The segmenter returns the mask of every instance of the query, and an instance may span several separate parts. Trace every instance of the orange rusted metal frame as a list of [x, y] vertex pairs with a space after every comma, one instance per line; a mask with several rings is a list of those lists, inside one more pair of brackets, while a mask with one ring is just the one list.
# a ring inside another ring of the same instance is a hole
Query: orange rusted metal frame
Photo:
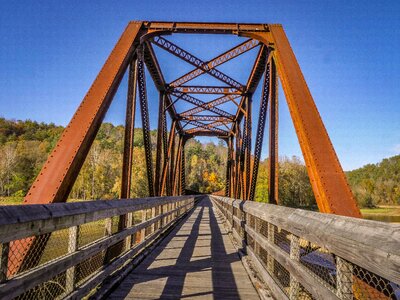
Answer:
[[[134, 57], [134, 51], [139, 42], [144, 45], [145, 59], [158, 88], [163, 89], [165, 85], [149, 41], [152, 37], [175, 33], [231, 34], [249, 37], [257, 40], [264, 44], [261, 48], [245, 91], [250, 94], [259, 82], [259, 70], [263, 69], [261, 57], [266, 54], [266, 47], [273, 49], [272, 54], [277, 66], [277, 71], [282, 83], [291, 115], [305, 160], [312, 186], [320, 211], [356, 217], [361, 217], [361, 215], [314, 102], [283, 29], [281, 25], [256, 24], [162, 22], [130, 22], [103, 67], [57, 144], [25, 198], [24, 204], [64, 202], [67, 198], [125, 71], [127, 67]], [[33, 252], [36, 238], [25, 240], [23, 244], [12, 243], [11, 250], [14, 254], [9, 263], [15, 267], [8, 273], [15, 273], [23, 264], [23, 260], [28, 252], [34, 256], [41, 257]], [[234, 120], [238, 127], [241, 119], [246, 112], [243, 97]], [[197, 128], [187, 135], [213, 135], [218, 136], [220, 132]], [[239, 197], [244, 191], [243, 178], [235, 178], [235, 196]], [[173, 120], [179, 132], [180, 123], [175, 114], [171, 100], [167, 98]], [[229, 134], [239, 134], [238, 147], [243, 143], [239, 128], [232, 128]], [[167, 173], [164, 166], [162, 177], [162, 189], [169, 185], [165, 183]], [[242, 170], [234, 175], [239, 177], [244, 175]]]
[[[139, 43], [139, 39], [142, 32], [142, 22], [130, 22], [126, 28], [88, 92], [47, 160], [24, 200], [24, 204], [42, 204], [58, 202], [65, 202], [89, 150], [109, 106], [126, 69], [133, 57], [135, 48]], [[13, 274], [27, 267], [26, 257], [30, 257], [30, 264], [34, 265], [39, 260], [48, 237], [43, 237], [39, 243], [38, 238], [33, 237], [12, 243], [9, 260], [10, 268], [7, 273]]]
[[133, 51], [141, 28], [142, 22], [130, 22], [103, 67], [69, 124], [66, 128], [57, 144], [25, 198], [24, 202], [29, 204], [42, 203], [63, 202], [65, 201], [89, 149], [94, 139], [98, 129], [122, 77], [133, 56]]
[[355, 217], [361, 217], [361, 214], [347, 181], [344, 173], [318, 111], [292, 49], [284, 31], [281, 25], [269, 25], [269, 32], [257, 33], [247, 33], [243, 35], [258, 39], [265, 44], [274, 47], [273, 56], [277, 65], [277, 71], [282, 83], [283, 88], [299, 142], [306, 164], [307, 169], [315, 197], [320, 211], [323, 212]]

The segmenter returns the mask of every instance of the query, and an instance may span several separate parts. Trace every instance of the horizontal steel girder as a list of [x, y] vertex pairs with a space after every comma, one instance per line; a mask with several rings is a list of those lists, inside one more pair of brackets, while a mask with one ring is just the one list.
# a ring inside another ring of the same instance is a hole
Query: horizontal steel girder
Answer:
[[235, 88], [230, 87], [216, 86], [179, 86], [177, 87], [168, 87], [167, 92], [173, 93], [174, 92], [179, 92], [191, 94], [216, 94], [235, 95], [241, 95], [244, 93], [239, 90]]

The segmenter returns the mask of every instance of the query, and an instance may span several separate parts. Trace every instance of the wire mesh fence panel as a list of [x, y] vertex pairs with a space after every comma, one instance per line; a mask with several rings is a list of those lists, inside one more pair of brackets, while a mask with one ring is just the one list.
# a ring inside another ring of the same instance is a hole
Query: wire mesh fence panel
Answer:
[[82, 284], [89, 278], [98, 270], [102, 267], [105, 261], [106, 257], [106, 251], [105, 250], [99, 252], [91, 257], [83, 261], [76, 266], [76, 278], [77, 286], [81, 285]]
[[301, 264], [305, 266], [308, 271], [316, 278], [326, 287], [336, 293], [336, 263], [335, 256], [327, 250], [319, 246], [304, 239], [300, 239], [300, 260]]
[[47, 300], [51, 300], [55, 299], [60, 298], [66, 294], [66, 276], [65, 272], [64, 272], [54, 277], [47, 281], [40, 284], [24, 293], [14, 299], [23, 300], [40, 299]]
[[[351, 218], [346, 218], [284, 208], [270, 205], [266, 205], [265, 210], [258, 211], [262, 206], [249, 201], [238, 203], [235, 199], [213, 196], [212, 198], [229, 224], [230, 218], [234, 220], [233, 227], [238, 233], [259, 262], [258, 266], [268, 273], [272, 278], [266, 277], [270, 284], [275, 284], [290, 299], [321, 299], [338, 297], [340, 299], [400, 299], [400, 284], [397, 280], [399, 272], [397, 266], [399, 244], [396, 240], [396, 233], [400, 228], [387, 224], [371, 224], [367, 221]], [[370, 240], [382, 240], [375, 245], [361, 246], [366, 242], [364, 236], [371, 236]], [[327, 249], [338, 249], [338, 246], [350, 250], [340, 251], [341, 256]], [[375, 261], [385, 264], [387, 269], [377, 269]], [[309, 214], [306, 224], [301, 222], [301, 216]], [[342, 256], [352, 260], [359, 261], [360, 265], [342, 258]], [[385, 274], [395, 282], [381, 276]], [[373, 271], [366, 269], [365, 265], [369, 265]], [[320, 240], [324, 242], [325, 247], [321, 247]], [[363, 248], [362, 256], [358, 251]], [[241, 231], [245, 227], [244, 237]], [[358, 227], [360, 235], [356, 234]], [[387, 264], [392, 261], [395, 265]], [[240, 225], [245, 221], [245, 226]], [[348, 243], [343, 242], [348, 238]], [[336, 229], [332, 230], [335, 225]]]
[[92, 222], [83, 224], [79, 226], [79, 230], [78, 247], [81, 247], [89, 244], [105, 236], [105, 233], [106, 219], [103, 219]]
[[[118, 258], [125, 260], [121, 255], [131, 250], [134, 256], [142, 251], [141, 247], [135, 249], [135, 245], [142, 242], [145, 234], [154, 236], [167, 226], [172, 226], [181, 214], [187, 211], [193, 203], [194, 199], [186, 196], [183, 200], [171, 201], [168, 196], [165, 204], [161, 204], [159, 199], [155, 198], [154, 205], [150, 200], [126, 201], [122, 202], [110, 201], [93, 203], [93, 208], [85, 204], [80, 207], [75, 202], [73, 207], [69, 207], [70, 203], [63, 204], [55, 212], [58, 218], [53, 218], [52, 207], [46, 208], [39, 206], [38, 219], [27, 217], [28, 223], [20, 223], [19, 219], [11, 221], [4, 227], [0, 228], [0, 252], [1, 256], [0, 269], [0, 299], [5, 295], [13, 295], [6, 299], [60, 299], [77, 290], [85, 291], [88, 287], [93, 288], [98, 284], [100, 279], [95, 276], [101, 270], [111, 274], [117, 271], [121, 266], [110, 264]], [[134, 233], [134, 228], [144, 222], [147, 223]], [[14, 214], [3, 212], [11, 219]], [[81, 224], [85, 219], [94, 221]], [[156, 223], [149, 220], [159, 217]], [[40, 235], [31, 235], [38, 232], [45, 232]], [[126, 209], [131, 204], [131, 210]], [[153, 236], [149, 241], [153, 242]]]
[[288, 253], [290, 253], [290, 240], [291, 234], [287, 231], [279, 227], [275, 227], [274, 244], [278, 246], [279, 248]]
[[392, 282], [363, 268], [356, 265], [351, 264], [352, 268], [351, 276], [350, 280], [352, 281], [353, 293], [355, 299], [400, 299], [400, 285]]
[[40, 265], [47, 262], [67, 254], [69, 249], [69, 230], [68, 228], [66, 229], [60, 230], [52, 232], [48, 241], [44, 249], [43, 254], [40, 260], [39, 265]]

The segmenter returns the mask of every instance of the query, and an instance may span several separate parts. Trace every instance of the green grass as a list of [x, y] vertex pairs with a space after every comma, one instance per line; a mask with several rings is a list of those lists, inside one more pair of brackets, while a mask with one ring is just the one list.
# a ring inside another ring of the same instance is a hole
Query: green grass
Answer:
[[394, 206], [392, 207], [383, 207], [371, 208], [367, 208], [361, 209], [361, 213], [364, 214], [371, 214], [390, 215], [400, 215], [400, 206]]

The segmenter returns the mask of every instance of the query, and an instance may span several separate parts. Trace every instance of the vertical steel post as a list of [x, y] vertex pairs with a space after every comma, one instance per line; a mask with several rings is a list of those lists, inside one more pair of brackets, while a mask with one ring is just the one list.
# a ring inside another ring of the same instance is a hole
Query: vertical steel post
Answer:
[[156, 158], [155, 179], [154, 185], [155, 193], [156, 196], [162, 196], [160, 195], [161, 189], [160, 185], [161, 179], [161, 162], [162, 157], [163, 129], [163, 125], [165, 112], [164, 97], [164, 93], [160, 91], [159, 98], [159, 105], [158, 120], [157, 139]]
[[276, 66], [273, 58], [270, 64], [270, 94], [271, 98], [270, 105], [270, 123], [269, 127], [270, 131], [269, 136], [269, 196], [269, 203], [276, 204], [278, 203], [278, 113], [277, 78]]
[[186, 186], [185, 175], [185, 146], [187, 139], [184, 135], [182, 138], [183, 138], [181, 152], [181, 161], [180, 173], [181, 171], [180, 180], [180, 193], [181, 195], [185, 195]]
[[129, 70], [128, 89], [127, 100], [126, 113], [125, 130], [124, 143], [123, 164], [122, 169], [121, 192], [121, 197], [122, 199], [130, 197], [132, 170], [133, 154], [134, 134], [136, 103], [137, 72], [137, 59], [131, 62]]
[[169, 195], [170, 195], [169, 185], [167, 181], [169, 181], [169, 173], [168, 171], [171, 159], [171, 158], [170, 154], [172, 150], [174, 137], [175, 135], [175, 130], [176, 122], [177, 121], [173, 120], [171, 126], [171, 128], [168, 140], [168, 146], [167, 153], [165, 157], [164, 162], [162, 177], [162, 181], [161, 194], [163, 195], [166, 191], [168, 196]]
[[152, 161], [152, 156], [151, 143], [150, 132], [149, 115], [148, 106], [146, 85], [145, 70], [145, 66], [143, 60], [143, 56], [142, 49], [138, 49], [139, 58], [138, 63], [138, 80], [139, 94], [141, 114], [144, 144], [146, 160], [147, 171], [148, 185], [149, 195], [150, 197], [154, 196], [153, 166]]
[[180, 175], [180, 171], [179, 169], [181, 166], [180, 162], [181, 156], [181, 150], [182, 146], [183, 138], [180, 134], [179, 136], [178, 146], [177, 150], [174, 167], [172, 182], [173, 189], [173, 194], [174, 196], [178, 195], [178, 183]]
[[257, 181], [260, 160], [262, 151], [264, 134], [266, 120], [268, 107], [268, 103], [270, 91], [270, 71], [269, 64], [266, 65], [264, 76], [263, 87], [262, 92], [262, 96], [260, 102], [259, 116], [257, 130], [254, 153], [253, 169], [252, 174], [249, 195], [249, 200], [254, 200]]
[[226, 197], [230, 197], [231, 179], [232, 174], [231, 170], [232, 158], [232, 149], [231, 144], [232, 142], [230, 137], [226, 140], [227, 144], [227, 154], [226, 173], [225, 194]]
[[251, 148], [252, 138], [251, 140], [252, 134], [252, 97], [250, 94], [247, 98], [246, 108], [247, 114], [245, 125], [246, 129], [246, 146], [244, 150], [245, 150], [245, 183], [244, 196], [244, 200], [248, 200], [250, 184], [251, 172]]

